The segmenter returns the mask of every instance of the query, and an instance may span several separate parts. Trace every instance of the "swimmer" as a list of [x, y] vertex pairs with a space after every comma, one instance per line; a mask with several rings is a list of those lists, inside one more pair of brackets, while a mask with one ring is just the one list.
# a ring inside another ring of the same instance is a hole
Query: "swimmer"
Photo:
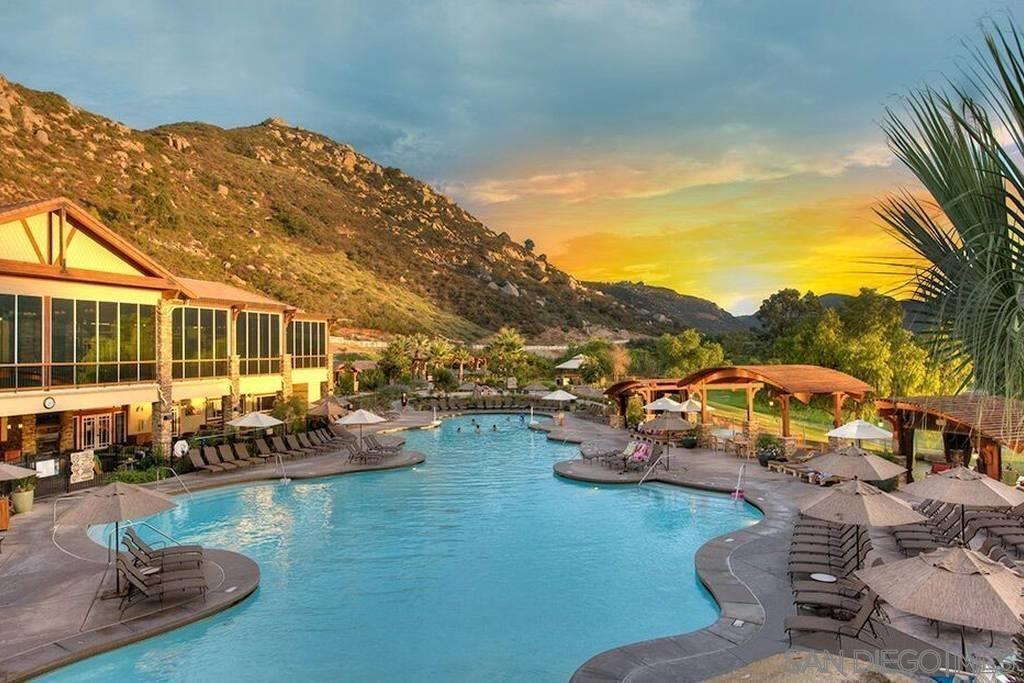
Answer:
[[462, 431], [461, 426], [457, 427], [457, 433], [461, 433]]
[[497, 427], [496, 424], [492, 424], [492, 432], [496, 432], [497, 431]]
[[481, 429], [479, 424], [476, 424], [475, 426], [475, 430], [477, 434], [481, 433]]

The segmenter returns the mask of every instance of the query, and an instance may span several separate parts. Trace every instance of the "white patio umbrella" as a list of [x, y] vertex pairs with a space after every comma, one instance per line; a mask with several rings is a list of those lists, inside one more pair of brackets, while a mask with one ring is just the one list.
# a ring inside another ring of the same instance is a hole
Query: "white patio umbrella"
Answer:
[[387, 421], [382, 417], [364, 409], [359, 409], [348, 414], [335, 421], [335, 424], [346, 426], [359, 426], [359, 447], [362, 448], [362, 429], [364, 425], [378, 424]]
[[17, 466], [4, 463], [0, 463], [0, 481], [11, 481], [23, 479], [37, 475], [36, 470]]
[[243, 416], [230, 421], [226, 424], [230, 426], [241, 428], [263, 428], [263, 429], [275, 427], [284, 423], [281, 420], [257, 411], [253, 411]]
[[[690, 398], [680, 404], [680, 411], [685, 413], [700, 412], [702, 408], [702, 403], [694, 399]], [[712, 410], [709, 405], [708, 410]]]
[[657, 411], [678, 412], [682, 412], [681, 404], [670, 397], [664, 396], [643, 406], [645, 411]]
[[854, 440], [859, 448], [861, 440], [887, 440], [892, 438], [892, 433], [861, 419], [856, 419], [832, 430], [826, 433], [827, 437], [834, 438], [849, 439]]
[[569, 402], [577, 399], [577, 396], [563, 390], [557, 390], [543, 396], [541, 400], [557, 402], [559, 403]]

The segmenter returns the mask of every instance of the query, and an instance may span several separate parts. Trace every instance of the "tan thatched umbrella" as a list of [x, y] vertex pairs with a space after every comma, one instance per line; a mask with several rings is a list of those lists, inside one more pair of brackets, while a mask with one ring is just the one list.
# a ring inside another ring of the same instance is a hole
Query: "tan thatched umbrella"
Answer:
[[676, 414], [666, 413], [640, 425], [640, 430], [646, 432], [668, 433], [673, 432], [684, 432], [693, 429], [694, 425]]
[[329, 396], [322, 399], [315, 404], [308, 410], [307, 415], [317, 417], [325, 417], [333, 421], [345, 415], [352, 407], [351, 403], [335, 396]]
[[966, 661], [965, 628], [974, 628], [1013, 634], [1021, 628], [1020, 615], [1024, 614], [1024, 578], [978, 552], [964, 548], [944, 548], [910, 558], [857, 571], [857, 576], [883, 599], [897, 609], [926, 618], [961, 626], [961, 651]]
[[855, 550], [859, 562], [861, 526], [889, 527], [925, 521], [925, 517], [914, 510], [904, 501], [862, 481], [851, 480], [808, 495], [801, 499], [800, 510], [802, 514], [818, 519], [845, 524], [852, 524], [856, 526], [856, 543]]
[[961, 466], [943, 472], [929, 476], [904, 487], [904, 492], [923, 499], [931, 499], [949, 503], [959, 504], [961, 509], [961, 538], [964, 532], [965, 506], [980, 507], [1010, 507], [1024, 503], [1024, 493], [988, 476]]
[[977, 507], [1009, 507], [1024, 503], [1024, 493], [984, 474], [959, 466], [941, 473], [932, 475], [907, 485], [904, 490], [908, 493], [920, 498]]
[[812, 458], [803, 464], [817, 472], [825, 472], [843, 479], [856, 479], [870, 481], [875, 481], [889, 479], [900, 475], [906, 470], [902, 466], [856, 447], [852, 447], [829, 452]]
[[[68, 525], [85, 527], [102, 524], [115, 523], [115, 558], [117, 545], [120, 541], [119, 527], [120, 522], [148, 517], [175, 507], [176, 503], [168, 496], [162, 493], [135, 485], [121, 482], [114, 482], [90, 492], [60, 516], [60, 523]], [[120, 592], [119, 572], [117, 578], [117, 591]]]

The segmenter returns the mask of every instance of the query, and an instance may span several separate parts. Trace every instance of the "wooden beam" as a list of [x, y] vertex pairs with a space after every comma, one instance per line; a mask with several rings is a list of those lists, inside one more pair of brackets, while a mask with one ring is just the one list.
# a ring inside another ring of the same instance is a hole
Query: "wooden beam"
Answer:
[[786, 394], [781, 394], [778, 396], [780, 404], [780, 414], [782, 426], [782, 437], [791, 437], [790, 414], [790, 395]]
[[832, 394], [833, 400], [833, 423], [834, 427], [838, 427], [843, 424], [842, 415], [842, 408], [846, 395], [842, 392], [836, 392]]
[[746, 401], [746, 422], [753, 422], [753, 392], [750, 386], [745, 387]]
[[76, 268], [69, 268], [62, 271], [58, 265], [50, 265], [42, 263], [37, 264], [5, 259], [0, 259], [0, 274], [17, 275], [28, 277], [111, 285], [126, 286], [147, 289], [152, 289], [176, 291], [180, 288], [175, 282], [163, 278], [112, 273]]
[[706, 424], [708, 420], [707, 390], [705, 386], [701, 386], [700, 391], [701, 413], [701, 423]]

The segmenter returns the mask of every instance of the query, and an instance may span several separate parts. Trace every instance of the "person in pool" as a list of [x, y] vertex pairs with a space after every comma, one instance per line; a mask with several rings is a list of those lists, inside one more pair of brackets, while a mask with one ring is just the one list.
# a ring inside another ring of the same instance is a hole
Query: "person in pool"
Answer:
[[462, 431], [461, 426], [457, 427], [457, 433], [461, 433]]
[[492, 424], [492, 432], [496, 432], [497, 431], [497, 427], [496, 424]]
[[479, 424], [475, 424], [475, 432], [479, 434], [480, 432], [481, 434], [481, 428]]

